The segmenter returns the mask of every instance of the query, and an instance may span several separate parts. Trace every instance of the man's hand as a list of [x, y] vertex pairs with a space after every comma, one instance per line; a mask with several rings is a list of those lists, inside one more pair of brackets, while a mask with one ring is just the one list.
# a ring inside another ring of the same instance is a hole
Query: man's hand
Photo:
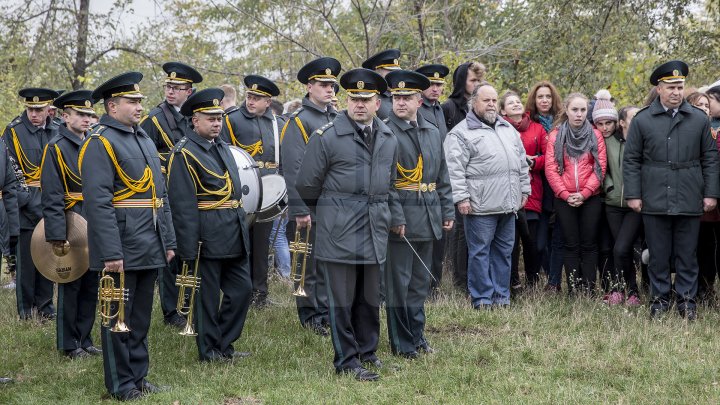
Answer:
[[173, 250], [167, 250], [166, 253], [166, 257], [167, 263], [170, 263], [175, 256], [175, 251]]
[[713, 210], [717, 207], [717, 199], [715, 198], [703, 198], [703, 202], [704, 210], [705, 212], [709, 212]]
[[109, 272], [117, 272], [119, 273], [124, 271], [124, 263], [123, 259], [121, 259], [117, 260], [105, 261], [105, 270]]
[[640, 199], [629, 199], [627, 200], [626, 200], [628, 207], [632, 209], [634, 211], [640, 213], [642, 208], [642, 200]]
[[458, 203], [457, 202], [457, 207], [461, 215], [466, 215], [470, 214], [471, 210], [471, 206], [469, 200], [465, 200]]
[[390, 228], [391, 231], [397, 234], [401, 237], [403, 237], [405, 234], [405, 225], [399, 225]]
[[66, 255], [69, 251], [70, 247], [68, 242], [66, 241], [55, 240], [50, 242], [52, 246], [54, 254], [61, 257]]
[[311, 223], [311, 215], [307, 215], [303, 216], [295, 216], [296, 226], [298, 229], [302, 229], [306, 227], [311, 228], [312, 224]]
[[454, 220], [445, 220], [443, 221], [443, 225], [442, 227], [443, 231], [451, 231], [454, 225]]

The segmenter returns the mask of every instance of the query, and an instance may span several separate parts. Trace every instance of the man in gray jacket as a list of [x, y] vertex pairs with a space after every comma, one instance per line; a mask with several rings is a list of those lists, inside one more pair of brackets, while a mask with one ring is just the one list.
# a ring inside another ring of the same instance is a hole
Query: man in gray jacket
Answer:
[[497, 92], [490, 84], [483, 84], [475, 88], [468, 102], [468, 113], [465, 119], [449, 132], [444, 142], [445, 153], [453, 192], [453, 199], [464, 218], [469, 253], [468, 268], [468, 285], [473, 307], [479, 309], [494, 305], [505, 306], [510, 304], [510, 269], [515, 230], [515, 213], [525, 205], [531, 189], [526, 155], [518, 132], [497, 114]]
[[[335, 351], [334, 364], [337, 373], [353, 374], [358, 381], [373, 381], [379, 378], [377, 374], [364, 368], [363, 363], [378, 367], [382, 365], [376, 354], [379, 337], [379, 289], [380, 266], [385, 263], [389, 230], [391, 226], [398, 232], [404, 232], [405, 218], [394, 187], [398, 154], [397, 137], [375, 114], [380, 106], [379, 95], [386, 90], [387, 85], [381, 75], [366, 69], [355, 69], [344, 74], [339, 82], [348, 93], [348, 110], [339, 114], [332, 122], [322, 127], [310, 138], [296, 182], [296, 189], [305, 203], [315, 214], [317, 233], [313, 249], [318, 270], [323, 272], [328, 293], [329, 315], [333, 347]], [[304, 226], [313, 226], [310, 221]]]

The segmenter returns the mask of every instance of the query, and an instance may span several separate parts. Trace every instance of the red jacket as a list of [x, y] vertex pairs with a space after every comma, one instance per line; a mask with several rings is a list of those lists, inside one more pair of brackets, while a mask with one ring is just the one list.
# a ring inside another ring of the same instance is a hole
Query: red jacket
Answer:
[[[549, 135], [545, 165], [545, 171], [547, 179], [556, 197], [566, 201], [570, 194], [580, 192], [585, 199], [600, 193], [602, 182], [602, 178], [598, 179], [593, 169], [594, 163], [594, 157], [588, 152], [583, 154], [577, 159], [570, 158], [564, 150], [564, 170], [561, 176], [559, 172], [557, 162], [555, 158], [555, 142], [557, 134], [557, 127]], [[604, 139], [598, 130], [593, 129], [598, 145], [598, 155], [603, 179], [606, 173], [607, 161]]]
[[516, 123], [506, 117], [502, 117], [518, 130], [528, 158], [536, 156], [534, 166], [530, 169], [531, 193], [524, 209], [540, 213], [542, 209], [543, 184], [541, 175], [545, 168], [547, 137], [547, 133], [542, 125], [530, 119], [529, 113], [525, 113], [521, 122]]

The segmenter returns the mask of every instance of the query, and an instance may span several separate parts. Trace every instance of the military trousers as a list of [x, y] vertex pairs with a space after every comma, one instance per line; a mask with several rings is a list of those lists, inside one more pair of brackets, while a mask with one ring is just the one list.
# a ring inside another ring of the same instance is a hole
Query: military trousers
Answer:
[[169, 264], [158, 271], [159, 280], [158, 285], [160, 301], [163, 314], [165, 321], [169, 321], [177, 315], [178, 288], [175, 283], [176, 281], [176, 277], [179, 271], [180, 264], [178, 264], [179, 260], [173, 259]]
[[[302, 326], [310, 323], [323, 324], [328, 324], [328, 300], [327, 291], [325, 287], [325, 279], [322, 272], [318, 271], [316, 261], [312, 252], [307, 257], [304, 287], [307, 297], [296, 297], [296, 303], [299, 320]], [[295, 238], [296, 225], [295, 221], [291, 219], [288, 223], [286, 230], [288, 241], [292, 242]], [[310, 232], [310, 243], [314, 244], [315, 240], [316, 228], [314, 223]], [[299, 279], [302, 270], [302, 260], [299, 255], [296, 271]], [[301, 239], [305, 240], [306, 228], [300, 230]], [[295, 281], [294, 288], [298, 287], [299, 283]]]
[[70, 351], [93, 346], [91, 335], [92, 328], [95, 322], [98, 296], [98, 272], [87, 271], [81, 278], [69, 283], [58, 283], [56, 330], [57, 336], [57, 350]]
[[55, 309], [53, 302], [54, 287], [53, 283], [38, 272], [32, 260], [30, 247], [33, 230], [21, 230], [17, 248], [16, 293], [17, 307], [18, 313], [21, 319], [30, 319], [32, 315], [32, 310], [37, 309], [38, 314], [42, 316], [51, 316], [55, 314]]
[[[199, 360], [204, 361], [216, 360], [224, 357], [231, 356], [234, 350], [233, 343], [240, 337], [243, 330], [251, 299], [252, 287], [249, 258], [245, 256], [240, 258], [212, 259], [201, 258], [199, 265], [201, 282], [200, 287], [196, 294], [194, 306], [194, 321], [197, 334], [196, 341], [198, 346]], [[222, 303], [220, 298], [222, 293]]]
[[[426, 318], [424, 309], [424, 305], [429, 289], [431, 276], [409, 246], [403, 241], [389, 240], [385, 275], [386, 279], [386, 305], [388, 332], [391, 350], [395, 354], [410, 353], [416, 351], [417, 347], [425, 342], [424, 331]], [[412, 241], [412, 245], [425, 264], [431, 261], [433, 254], [433, 241]]]
[[270, 238], [273, 222], [255, 223], [250, 230], [251, 248], [252, 253], [251, 257], [252, 269], [251, 267], [252, 287], [253, 293], [262, 296], [267, 296], [268, 292], [268, 269], [269, 265], [268, 261]]
[[379, 264], [352, 264], [317, 261], [318, 267], [325, 277], [328, 297], [330, 326], [334, 351], [333, 365], [337, 371], [351, 369], [360, 366], [362, 361], [375, 359], [379, 336], [380, 321], [379, 316]]
[[431, 263], [427, 263], [430, 267], [434, 278], [431, 282], [430, 289], [436, 289], [440, 288], [443, 272], [443, 266], [446, 253], [446, 244], [448, 241], [448, 231], [442, 231], [442, 235], [440, 239], [433, 240], [432, 255], [432, 259]]
[[[112, 320], [109, 327], [101, 326], [101, 337], [103, 348], [103, 361], [105, 385], [109, 393], [116, 396], [122, 395], [133, 388], [140, 389], [149, 369], [148, 341], [147, 336], [150, 325], [155, 283], [159, 269], [135, 270], [125, 272], [125, 287], [128, 291], [128, 299], [125, 303], [125, 322], [131, 331], [126, 333], [117, 333], [109, 331], [116, 321]], [[115, 281], [115, 286], [118, 287], [119, 273], [105, 273], [111, 275]], [[114, 314], [118, 309], [117, 303], [113, 303], [111, 309]]]

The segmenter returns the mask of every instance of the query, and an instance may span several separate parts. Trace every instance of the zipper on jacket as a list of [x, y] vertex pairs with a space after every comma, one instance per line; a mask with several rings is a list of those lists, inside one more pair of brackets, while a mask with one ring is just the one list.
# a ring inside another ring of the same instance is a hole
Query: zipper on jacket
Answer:
[[576, 158], [573, 158], [574, 162], [575, 178], [576, 192], [580, 192], [579, 187], [578, 168], [578, 163]]

